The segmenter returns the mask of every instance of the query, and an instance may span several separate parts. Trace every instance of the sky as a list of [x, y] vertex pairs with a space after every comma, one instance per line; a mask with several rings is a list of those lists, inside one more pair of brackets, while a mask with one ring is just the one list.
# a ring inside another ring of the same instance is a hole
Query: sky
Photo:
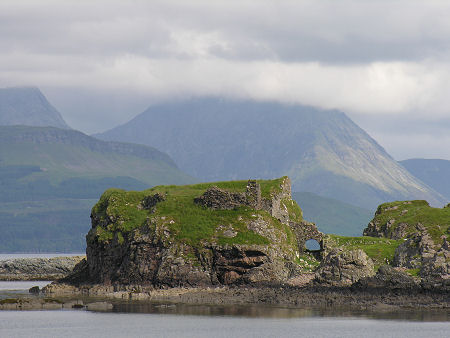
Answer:
[[7, 0], [0, 0], [0, 87], [38, 86], [72, 127], [87, 133], [101, 132], [126, 122], [153, 104], [171, 100], [208, 95], [308, 105], [342, 110], [373, 137], [397, 160], [409, 158], [450, 158], [450, 19], [450, 1], [341, 0], [281, 1], [251, 0], [177, 1]]

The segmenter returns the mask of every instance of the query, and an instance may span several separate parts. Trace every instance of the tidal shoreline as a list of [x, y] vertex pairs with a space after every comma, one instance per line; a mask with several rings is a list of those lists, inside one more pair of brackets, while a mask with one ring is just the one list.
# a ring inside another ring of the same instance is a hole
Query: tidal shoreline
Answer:
[[229, 287], [149, 289], [129, 286], [126, 290], [114, 291], [114, 287], [94, 286], [78, 288], [62, 284], [54, 283], [44, 288], [45, 292], [39, 295], [5, 299], [0, 301], [0, 310], [45, 310], [68, 309], [83, 309], [95, 311], [121, 311], [120, 309], [131, 307], [149, 308], [158, 306], [167, 309], [185, 306], [195, 306], [256, 307], [260, 306], [295, 309], [313, 309], [333, 313], [343, 311], [355, 311], [360, 314], [369, 313], [392, 313], [405, 312], [438, 313], [439, 320], [450, 321], [450, 298], [448, 293], [444, 293], [414, 290], [356, 290], [349, 288], [273, 286], [253, 287], [238, 286]]
[[419, 290], [396, 290], [368, 289], [360, 290], [352, 288], [324, 287], [316, 286], [299, 287], [289, 286], [249, 286], [178, 288], [156, 289], [151, 287], [133, 286], [120, 287], [116, 286], [85, 286], [79, 288], [65, 284], [53, 283], [44, 288], [44, 294], [47, 300], [86, 298], [109, 300], [151, 302], [176, 303], [196, 305], [267, 305], [287, 307], [318, 307], [322, 308], [341, 307], [353, 308], [359, 310], [378, 310], [383, 311], [400, 309], [443, 310], [450, 314], [450, 295], [446, 292], [438, 292]]

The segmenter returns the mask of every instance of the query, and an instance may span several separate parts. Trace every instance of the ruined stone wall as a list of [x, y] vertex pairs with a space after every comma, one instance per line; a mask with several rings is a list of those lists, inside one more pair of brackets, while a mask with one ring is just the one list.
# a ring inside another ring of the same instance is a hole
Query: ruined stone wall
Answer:
[[261, 193], [261, 188], [256, 180], [249, 180], [247, 186], [246, 193], [240, 193], [232, 192], [215, 187], [210, 188], [201, 196], [195, 199], [195, 202], [209, 208], [216, 209], [224, 209], [229, 210], [244, 205], [249, 206], [257, 210], [265, 210], [272, 216], [277, 219], [282, 223], [289, 225], [295, 234], [297, 239], [299, 252], [303, 252], [306, 250], [305, 243], [310, 239], [314, 239], [320, 244], [321, 250], [324, 248], [323, 238], [324, 234], [319, 231], [314, 223], [303, 221], [300, 223], [290, 221], [289, 213], [286, 207], [282, 202], [287, 201], [292, 199], [291, 192], [291, 181], [287, 176], [281, 185], [281, 191], [270, 196], [270, 198], [262, 198]]
[[307, 221], [302, 221], [301, 223], [289, 222], [289, 224], [296, 236], [299, 250], [300, 253], [306, 251], [306, 241], [313, 239], [318, 242], [320, 246], [320, 250], [324, 250], [324, 234], [318, 230], [315, 224]]
[[289, 220], [289, 214], [287, 209], [281, 204], [282, 200], [286, 199], [291, 200], [291, 183], [290, 178], [286, 177], [283, 182], [281, 186], [281, 192], [277, 194], [272, 195], [270, 199], [262, 199], [262, 207], [261, 209], [265, 210], [274, 217], [284, 224], [288, 224]]
[[194, 202], [208, 208], [214, 209], [225, 210], [231, 210], [239, 207], [243, 205], [248, 205], [248, 200], [245, 193], [231, 192], [214, 186], [210, 188], [202, 195], [194, 199]]

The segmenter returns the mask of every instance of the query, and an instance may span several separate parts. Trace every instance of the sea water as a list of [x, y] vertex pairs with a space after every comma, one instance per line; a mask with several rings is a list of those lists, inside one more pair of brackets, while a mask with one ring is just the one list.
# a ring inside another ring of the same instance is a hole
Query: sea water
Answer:
[[228, 316], [205, 316], [129, 313], [109, 313], [69, 310], [60, 310], [56, 311], [0, 311], [0, 337], [158, 337], [317, 337], [410, 337], [449, 337], [450, 327], [449, 322], [431, 322], [384, 320], [379, 320], [355, 317], [344, 318], [334, 317], [267, 318]]

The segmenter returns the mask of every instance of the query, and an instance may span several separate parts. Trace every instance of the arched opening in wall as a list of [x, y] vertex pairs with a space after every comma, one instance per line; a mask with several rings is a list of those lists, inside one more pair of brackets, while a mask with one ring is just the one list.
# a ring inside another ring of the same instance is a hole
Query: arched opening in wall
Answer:
[[321, 251], [322, 247], [321, 249], [320, 243], [316, 240], [314, 239], [310, 239], [305, 242], [305, 244], [306, 250], [312, 252]]
[[312, 254], [316, 259], [321, 259], [322, 249], [321, 245], [317, 240], [313, 239], [310, 239], [305, 242], [305, 246], [306, 252], [308, 252]]

